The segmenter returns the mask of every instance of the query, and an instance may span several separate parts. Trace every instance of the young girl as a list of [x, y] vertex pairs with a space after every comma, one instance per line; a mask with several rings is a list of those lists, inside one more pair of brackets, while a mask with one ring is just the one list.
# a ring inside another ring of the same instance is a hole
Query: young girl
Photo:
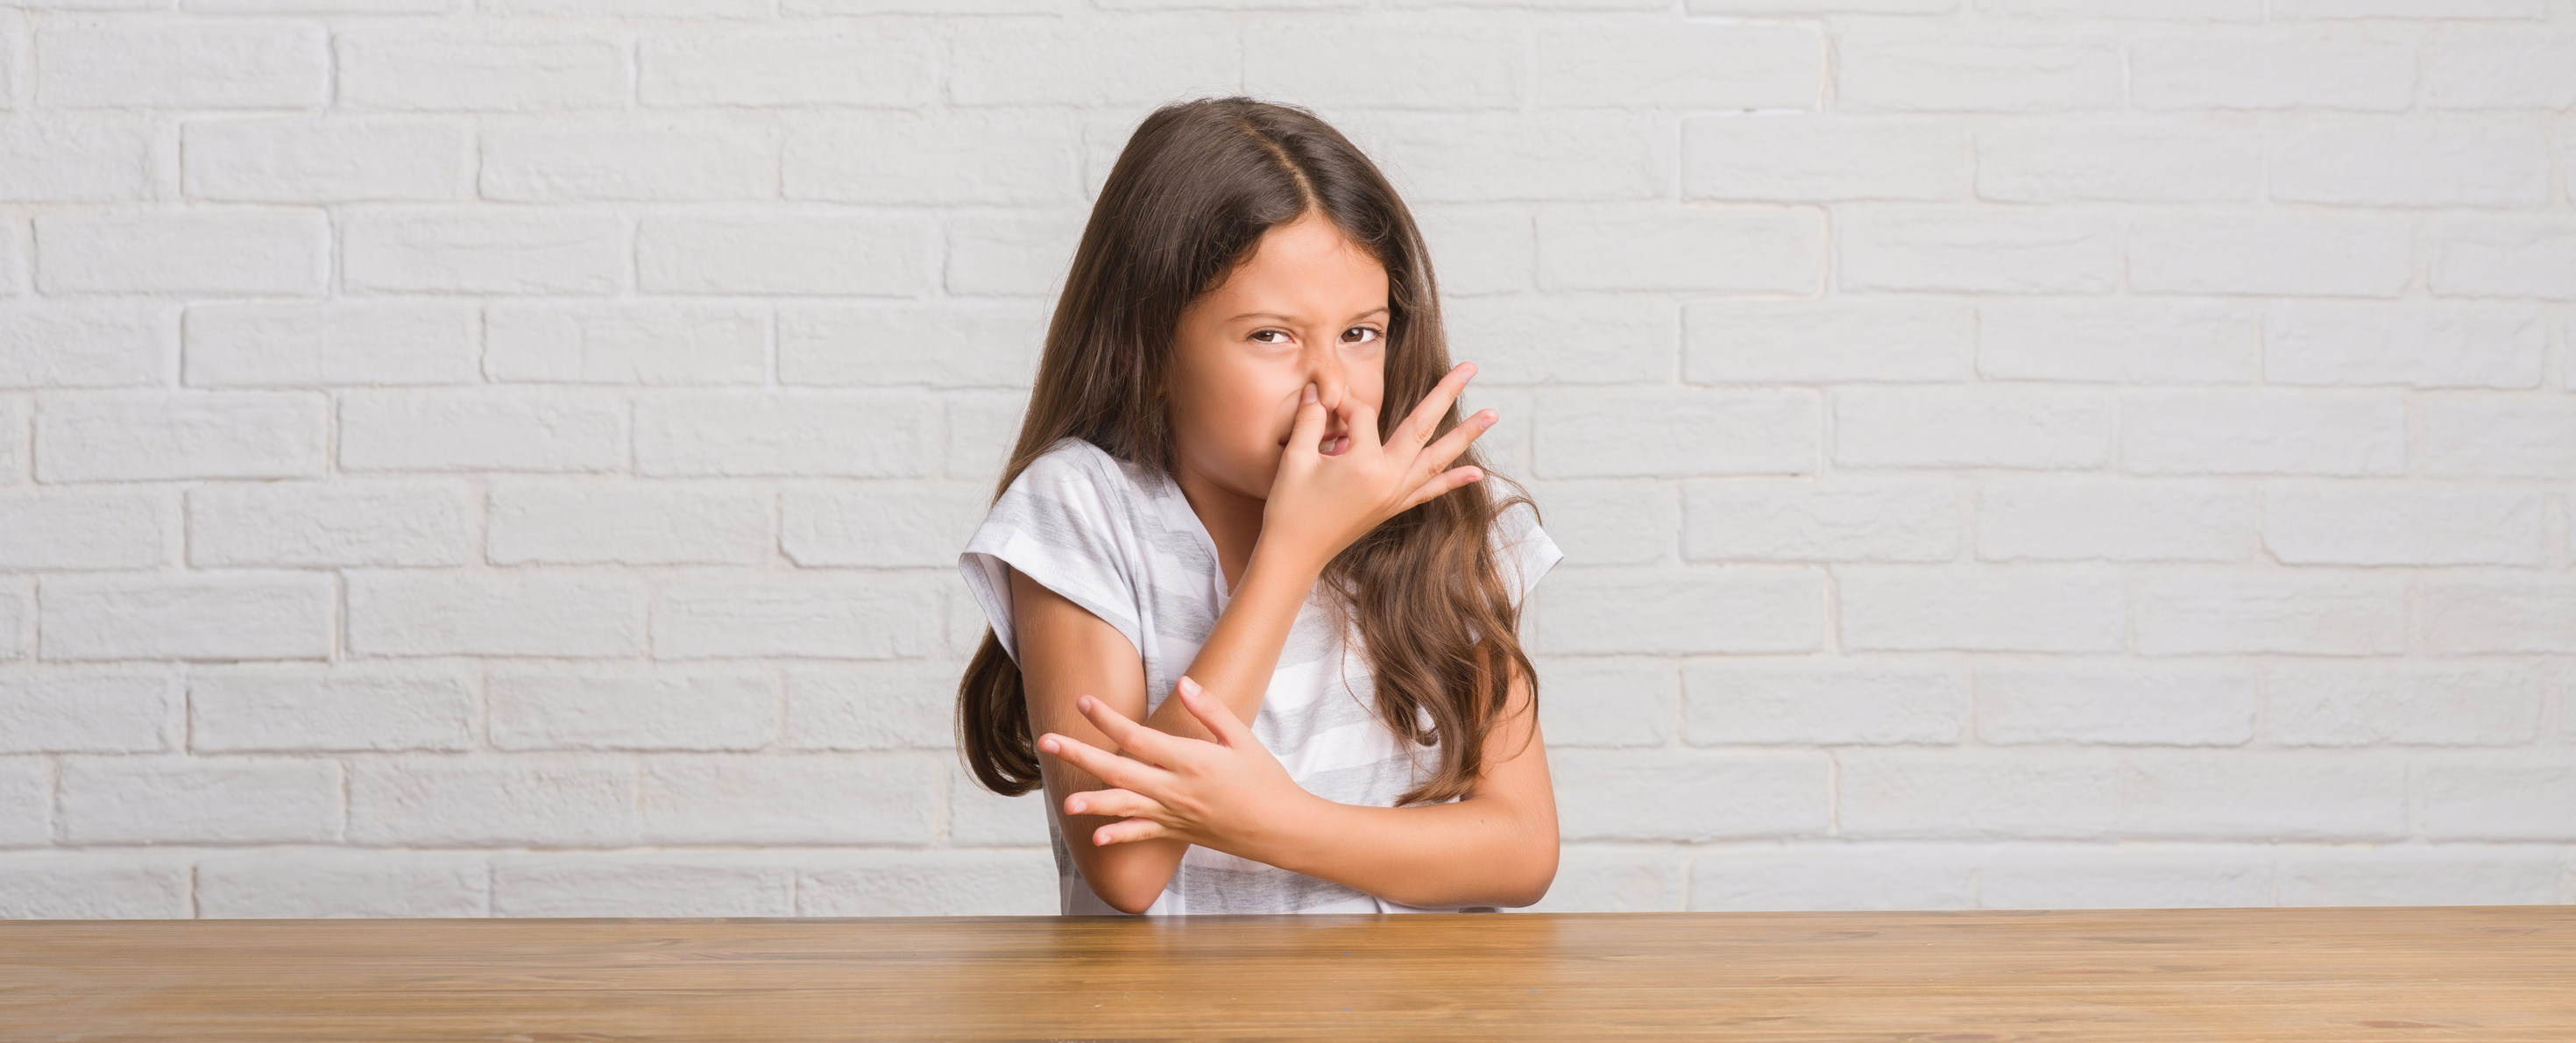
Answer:
[[1454, 404], [1474, 367], [1449, 365], [1430, 260], [1411, 216], [1378, 169], [1340, 134], [1303, 109], [1229, 97], [1167, 106], [1144, 119], [1104, 182], [1055, 310], [1019, 438], [989, 514], [961, 554], [960, 569], [992, 626], [959, 686], [960, 746], [980, 783], [1005, 796], [1045, 787], [1064, 914], [1487, 911], [1539, 901], [1554, 877], [1559, 838], [1536, 716], [1536, 677], [1516, 635], [1524, 595], [1561, 557], [1526, 494], [1498, 500], [1470, 443], [1499, 419], [1488, 409], [1461, 423]]

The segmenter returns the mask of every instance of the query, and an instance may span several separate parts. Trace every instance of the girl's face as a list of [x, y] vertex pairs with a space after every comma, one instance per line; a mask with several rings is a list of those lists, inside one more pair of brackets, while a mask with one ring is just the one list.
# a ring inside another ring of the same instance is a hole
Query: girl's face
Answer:
[[1318, 212], [1267, 230], [1250, 259], [1185, 308], [1178, 324], [1169, 401], [1180, 465], [1204, 479], [1252, 500], [1266, 499], [1306, 384], [1313, 382], [1328, 414], [1320, 451], [1332, 456], [1348, 449], [1346, 403], [1357, 400], [1381, 411], [1390, 282], [1383, 266]]

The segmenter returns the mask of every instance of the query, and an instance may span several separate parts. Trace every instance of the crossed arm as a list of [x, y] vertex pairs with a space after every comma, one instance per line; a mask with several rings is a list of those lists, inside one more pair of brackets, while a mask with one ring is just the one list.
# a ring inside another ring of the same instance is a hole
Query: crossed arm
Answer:
[[1255, 553], [1219, 622], [1187, 671], [1198, 692], [1186, 685], [1146, 716], [1143, 667], [1137, 651], [1113, 626], [1012, 569], [1013, 612], [1033, 730], [1040, 733], [1045, 794], [1083, 876], [1106, 902], [1127, 913], [1142, 912], [1161, 893], [1190, 843], [1200, 844], [1413, 906], [1528, 906], [1543, 897], [1557, 870], [1558, 836], [1552, 791], [1527, 679], [1514, 670], [1505, 717], [1487, 736], [1482, 769], [1469, 794], [1456, 802], [1399, 809], [1331, 803], [1297, 788], [1249, 732], [1291, 625], [1317, 578], [1313, 570]]

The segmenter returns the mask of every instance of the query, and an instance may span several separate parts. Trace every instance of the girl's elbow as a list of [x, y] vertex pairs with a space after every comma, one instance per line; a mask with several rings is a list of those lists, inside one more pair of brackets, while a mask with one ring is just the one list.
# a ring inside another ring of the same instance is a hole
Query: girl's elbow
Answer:
[[1113, 866], [1101, 866], [1098, 873], [1086, 871], [1083, 875], [1086, 883], [1101, 900], [1120, 912], [1132, 915], [1142, 914], [1161, 897], [1165, 881], [1140, 880], [1141, 874], [1119, 873]]

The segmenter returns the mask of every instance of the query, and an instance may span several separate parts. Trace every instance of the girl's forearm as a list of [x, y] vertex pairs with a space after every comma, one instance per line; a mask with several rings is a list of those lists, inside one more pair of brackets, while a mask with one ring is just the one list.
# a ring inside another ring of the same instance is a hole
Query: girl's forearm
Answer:
[[[1266, 551], [1258, 544], [1219, 620], [1185, 672], [1206, 691], [1222, 699], [1241, 721], [1254, 720], [1286, 639], [1320, 572], [1319, 566], [1308, 566], [1303, 559], [1275, 546]], [[1105, 899], [1123, 908], [1141, 909], [1167, 885], [1190, 844], [1168, 840], [1119, 843], [1103, 851], [1103, 879], [1094, 883]], [[1164, 733], [1204, 740], [1216, 738], [1167, 691], [1159, 708], [1140, 723]], [[1067, 837], [1068, 843], [1091, 844], [1087, 833]], [[1061, 805], [1063, 794], [1048, 794]]]
[[[1287, 637], [1320, 575], [1321, 564], [1282, 546], [1265, 541], [1257, 544], [1223, 613], [1185, 672], [1207, 692], [1218, 697], [1243, 722], [1253, 721], [1267, 691]], [[1181, 701], [1168, 697], [1142, 723], [1166, 733], [1213, 741], [1216, 737], [1187, 712]]]
[[1513, 907], [1531, 905], [1543, 897], [1555, 875], [1558, 849], [1554, 826], [1497, 799], [1469, 798], [1455, 802], [1405, 807], [1373, 807], [1337, 803], [1318, 797], [1309, 805], [1283, 814], [1236, 854], [1285, 869], [1332, 881], [1404, 905], [1432, 907], [1487, 905]]

